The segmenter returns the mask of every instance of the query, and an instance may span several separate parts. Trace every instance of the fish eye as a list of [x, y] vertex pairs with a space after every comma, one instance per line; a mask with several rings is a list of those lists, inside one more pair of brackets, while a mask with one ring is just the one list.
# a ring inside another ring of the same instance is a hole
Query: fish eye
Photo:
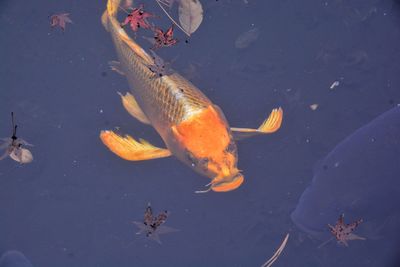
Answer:
[[207, 166], [209, 162], [209, 159], [207, 158], [201, 158], [198, 163], [202, 166]]
[[199, 162], [200, 165], [202, 169], [204, 169], [206, 171], [208, 170], [210, 159], [208, 158], [201, 158]]

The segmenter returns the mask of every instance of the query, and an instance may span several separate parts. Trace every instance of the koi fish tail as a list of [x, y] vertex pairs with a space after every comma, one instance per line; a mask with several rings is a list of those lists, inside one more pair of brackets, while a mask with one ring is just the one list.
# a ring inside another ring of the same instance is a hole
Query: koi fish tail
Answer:
[[116, 17], [116, 16], [118, 12], [118, 8], [121, 0], [108, 0], [107, 4], [107, 8], [103, 14], [101, 18], [102, 23], [106, 30], [108, 31], [108, 23], [109, 17]]

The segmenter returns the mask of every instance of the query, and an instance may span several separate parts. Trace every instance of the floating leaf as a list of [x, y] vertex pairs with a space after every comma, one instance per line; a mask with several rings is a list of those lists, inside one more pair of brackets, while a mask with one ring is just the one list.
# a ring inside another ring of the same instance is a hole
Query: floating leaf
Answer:
[[1, 160], [9, 156], [14, 160], [22, 164], [23, 163], [28, 163], [32, 161], [33, 157], [31, 153], [28, 149], [22, 147], [25, 146], [32, 146], [34, 145], [30, 144], [24, 140], [16, 136], [17, 126], [14, 121], [14, 114], [15, 113], [11, 112], [13, 132], [12, 136], [8, 138], [1, 138], [0, 150], [6, 149], [5, 150], [1, 157], [0, 155], [0, 160]]
[[152, 26], [148, 23], [147, 18], [154, 17], [154, 15], [150, 13], [144, 11], [144, 6], [142, 3], [139, 7], [135, 8], [129, 13], [124, 21], [121, 25], [121, 27], [125, 27], [124, 26], [129, 24], [131, 28], [134, 32], [138, 31], [139, 28], [148, 29], [152, 28], [150, 27]]
[[181, 25], [183, 29], [190, 34], [194, 33], [197, 30], [201, 23], [203, 19], [203, 9], [201, 4], [199, 0], [180, 0], [179, 9], [178, 8], [179, 16], [179, 20]]
[[9, 156], [14, 160], [22, 164], [32, 162], [33, 158], [32, 154], [31, 153], [28, 149], [23, 148], [13, 149]]

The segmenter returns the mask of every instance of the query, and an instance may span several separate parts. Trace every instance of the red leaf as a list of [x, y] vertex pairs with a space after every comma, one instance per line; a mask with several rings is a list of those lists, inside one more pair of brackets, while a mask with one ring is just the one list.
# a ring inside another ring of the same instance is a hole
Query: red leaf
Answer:
[[134, 8], [130, 14], [129, 14], [121, 25], [122, 27], [129, 24], [132, 30], [135, 32], [139, 29], [138, 28], [150, 29], [151, 25], [148, 23], [147, 18], [152, 17], [154, 17], [154, 15], [150, 13], [144, 11], [144, 6], [142, 3], [138, 8]]
[[154, 30], [155, 36], [154, 35], [155, 43], [153, 49], [157, 49], [163, 47], [168, 47], [176, 44], [178, 41], [177, 39], [173, 38], [174, 28], [173, 30], [173, 25], [169, 28], [168, 28], [166, 32], [159, 28], [155, 28]]

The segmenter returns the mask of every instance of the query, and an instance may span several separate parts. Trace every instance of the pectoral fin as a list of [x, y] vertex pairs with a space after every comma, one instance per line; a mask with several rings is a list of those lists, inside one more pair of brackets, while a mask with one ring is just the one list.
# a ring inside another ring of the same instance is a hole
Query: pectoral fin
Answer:
[[125, 75], [125, 73], [122, 69], [121, 64], [119, 61], [109, 61], [108, 63], [111, 70], [114, 71], [123, 76]]
[[152, 145], [143, 139], [139, 139], [137, 142], [132, 136], [127, 135], [123, 137], [117, 134], [112, 131], [101, 131], [100, 136], [103, 143], [113, 152], [117, 155], [124, 159], [132, 161], [137, 161], [153, 159], [167, 157], [171, 155], [171, 152], [167, 149], [159, 148]]
[[128, 112], [130, 114], [141, 122], [145, 124], [150, 124], [150, 122], [147, 117], [143, 112], [139, 106], [136, 100], [133, 95], [128, 92], [124, 95], [119, 92], [118, 93], [121, 97], [122, 103], [125, 108]]
[[262, 123], [258, 129], [244, 128], [231, 128], [231, 130], [235, 139], [238, 140], [245, 138], [254, 136], [260, 134], [267, 134], [272, 133], [276, 131], [280, 128], [282, 122], [283, 116], [283, 112], [282, 108], [276, 108], [278, 109], [273, 109], [268, 118]]

